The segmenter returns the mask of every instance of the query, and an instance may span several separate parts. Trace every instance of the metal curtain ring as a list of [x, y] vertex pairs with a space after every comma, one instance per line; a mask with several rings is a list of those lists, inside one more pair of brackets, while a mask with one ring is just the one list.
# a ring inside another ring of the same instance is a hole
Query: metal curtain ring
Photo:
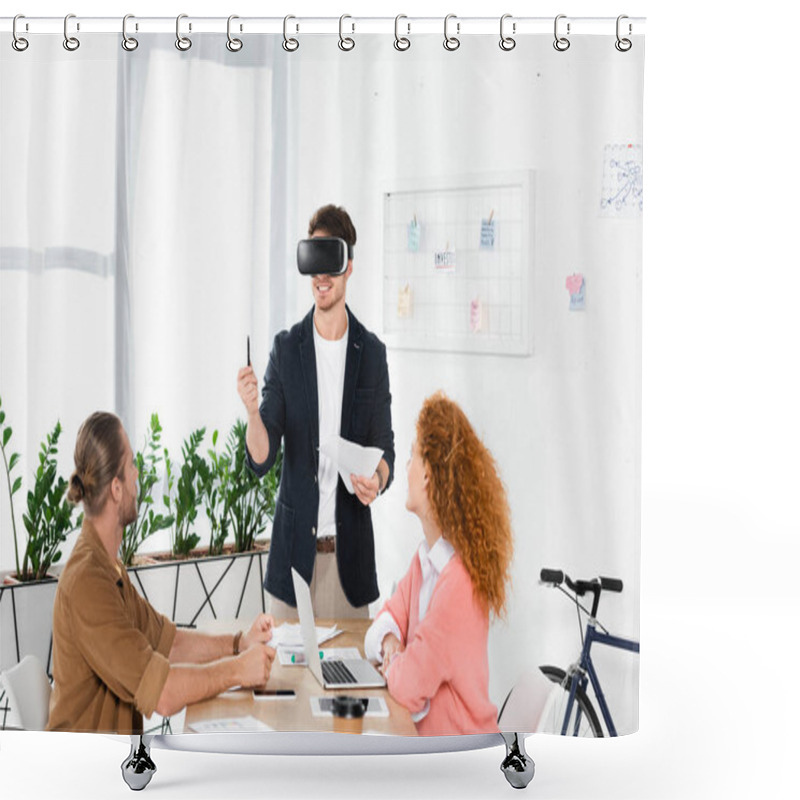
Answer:
[[[500, 39], [499, 46], [502, 50], [507, 51], [513, 50], [516, 45], [515, 39], [509, 36], [505, 36], [504, 29], [505, 20], [512, 18], [512, 14], [503, 14], [500, 20]], [[516, 26], [514, 22], [512, 25], [512, 31], [516, 33]]]
[[192, 41], [190, 38], [182, 36], [180, 30], [180, 23], [182, 19], [188, 18], [188, 14], [179, 14], [176, 20], [176, 38], [175, 47], [181, 51], [188, 51], [192, 46]]
[[75, 37], [70, 36], [68, 32], [68, 25], [69, 19], [77, 17], [75, 14], [66, 14], [64, 21], [64, 36], [63, 47], [70, 52], [77, 50], [80, 45], [80, 41]]
[[139, 44], [138, 39], [128, 36], [127, 31], [127, 21], [134, 18], [133, 14], [128, 14], [123, 17], [122, 28], [122, 36], [121, 47], [126, 51], [131, 52], [137, 49]]
[[[409, 49], [411, 45], [411, 42], [409, 38], [399, 36], [399, 21], [402, 19], [407, 19], [406, 15], [402, 14], [395, 17], [395, 25], [394, 29], [395, 35], [394, 47], [399, 51], [404, 51]], [[407, 24], [408, 33], [410, 34], [410, 23]]]
[[[355, 41], [350, 37], [343, 37], [343, 23], [345, 19], [352, 19], [351, 15], [345, 14], [340, 17], [339, 22], [339, 40], [338, 45], [341, 50], [346, 51], [352, 50], [355, 46]], [[352, 30], [355, 31], [355, 24], [352, 22]]]
[[234, 19], [239, 19], [238, 15], [230, 15], [227, 21], [227, 37], [226, 48], [231, 52], [239, 52], [243, 46], [242, 40], [232, 36], [231, 29], [231, 24]]
[[297, 50], [299, 46], [299, 41], [295, 38], [289, 38], [287, 33], [288, 29], [288, 21], [292, 19], [297, 19], [293, 15], [288, 15], [284, 18], [283, 33], [284, 40], [282, 44], [284, 50], [288, 52], [292, 52]]
[[23, 52], [28, 48], [29, 44], [28, 40], [23, 37], [20, 37], [17, 32], [17, 24], [18, 20], [26, 18], [20, 14], [13, 17], [12, 30], [12, 46], [15, 51], [19, 52]]
[[[559, 27], [559, 20], [568, 18], [564, 14], [560, 14], [555, 17], [554, 26], [554, 34], [555, 40], [553, 45], [556, 50], [563, 52], [569, 49], [571, 42], [565, 37], [559, 36], [558, 25]], [[568, 21], [567, 26], [567, 36], [570, 32], [570, 24]]]
[[[450, 37], [448, 34], [448, 28], [449, 20], [457, 18], [455, 14], [449, 14], [445, 17], [444, 24], [444, 38], [443, 47], [449, 51], [456, 51], [460, 46], [460, 40], [456, 37]], [[460, 30], [460, 23], [457, 23], [457, 34]]]
[[[622, 38], [620, 35], [620, 24], [623, 19], [628, 19], [628, 15], [621, 15], [617, 17], [616, 26], [616, 37], [615, 48], [621, 52], [626, 52], [630, 50], [632, 46], [631, 40], [627, 38]], [[630, 23], [628, 25], [628, 33], [632, 33], [632, 27]]]

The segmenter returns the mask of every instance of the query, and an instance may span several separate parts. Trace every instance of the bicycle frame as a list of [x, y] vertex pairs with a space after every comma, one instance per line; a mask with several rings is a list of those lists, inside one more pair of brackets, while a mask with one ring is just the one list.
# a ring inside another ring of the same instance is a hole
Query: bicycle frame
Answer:
[[[570, 717], [578, 685], [585, 691], [590, 681], [599, 705], [601, 712], [610, 736], [618, 736], [617, 732], [597, 674], [590, 656], [591, 647], [595, 642], [607, 646], [632, 652], [639, 653], [640, 647], [637, 641], [626, 639], [597, 631], [595, 619], [588, 619], [583, 647], [579, 663], [570, 668], [571, 678], [570, 688], [566, 711], [562, 726], [561, 735], [567, 735], [567, 724]], [[577, 734], [581, 716], [580, 706], [577, 710], [573, 733]]]

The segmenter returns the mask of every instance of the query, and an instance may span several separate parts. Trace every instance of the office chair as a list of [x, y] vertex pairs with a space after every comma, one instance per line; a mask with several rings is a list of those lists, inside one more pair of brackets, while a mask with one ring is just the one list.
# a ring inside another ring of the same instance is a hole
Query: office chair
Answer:
[[543, 712], [554, 685], [538, 667], [522, 675], [508, 694], [498, 714], [498, 725], [501, 731], [510, 732], [515, 731], [534, 732], [538, 731]]
[[25, 730], [44, 730], [48, 722], [50, 698], [52, 689], [46, 672], [40, 661], [32, 655], [27, 655], [16, 665], [0, 673], [0, 680], [5, 688], [10, 708], [15, 715], [21, 728]]

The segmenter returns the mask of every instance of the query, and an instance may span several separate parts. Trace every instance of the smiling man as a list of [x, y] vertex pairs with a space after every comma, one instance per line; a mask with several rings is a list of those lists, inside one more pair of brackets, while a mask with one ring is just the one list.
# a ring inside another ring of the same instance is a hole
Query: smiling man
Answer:
[[[247, 438], [248, 463], [261, 476], [273, 466], [283, 440], [284, 452], [281, 482], [272, 531], [265, 586], [272, 597], [271, 612], [276, 618], [297, 618], [291, 571], [292, 566], [309, 582], [316, 616], [325, 618], [368, 617], [368, 604], [379, 597], [370, 505], [393, 481], [394, 441], [391, 420], [391, 400], [385, 345], [358, 321], [346, 304], [346, 286], [353, 272], [352, 254], [357, 234], [348, 213], [342, 208], [326, 204], [310, 219], [308, 249], [315, 250], [313, 239], [325, 239], [342, 253], [342, 263], [320, 264], [319, 272], [310, 276], [314, 305], [304, 319], [275, 337], [259, 401], [258, 381], [251, 366], [241, 368], [238, 375], [238, 391], [248, 415]], [[380, 448], [384, 454], [373, 475], [350, 476], [356, 493], [350, 494], [338, 475], [336, 466], [319, 452], [319, 446], [335, 434], [361, 445]]]

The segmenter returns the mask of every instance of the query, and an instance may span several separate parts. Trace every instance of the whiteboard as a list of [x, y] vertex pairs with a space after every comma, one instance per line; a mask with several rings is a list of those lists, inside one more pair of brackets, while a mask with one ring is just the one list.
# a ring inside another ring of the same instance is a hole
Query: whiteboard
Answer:
[[389, 348], [509, 355], [530, 355], [532, 348], [531, 336], [532, 246], [534, 210], [531, 172], [524, 172], [419, 180], [383, 192], [383, 338]]

